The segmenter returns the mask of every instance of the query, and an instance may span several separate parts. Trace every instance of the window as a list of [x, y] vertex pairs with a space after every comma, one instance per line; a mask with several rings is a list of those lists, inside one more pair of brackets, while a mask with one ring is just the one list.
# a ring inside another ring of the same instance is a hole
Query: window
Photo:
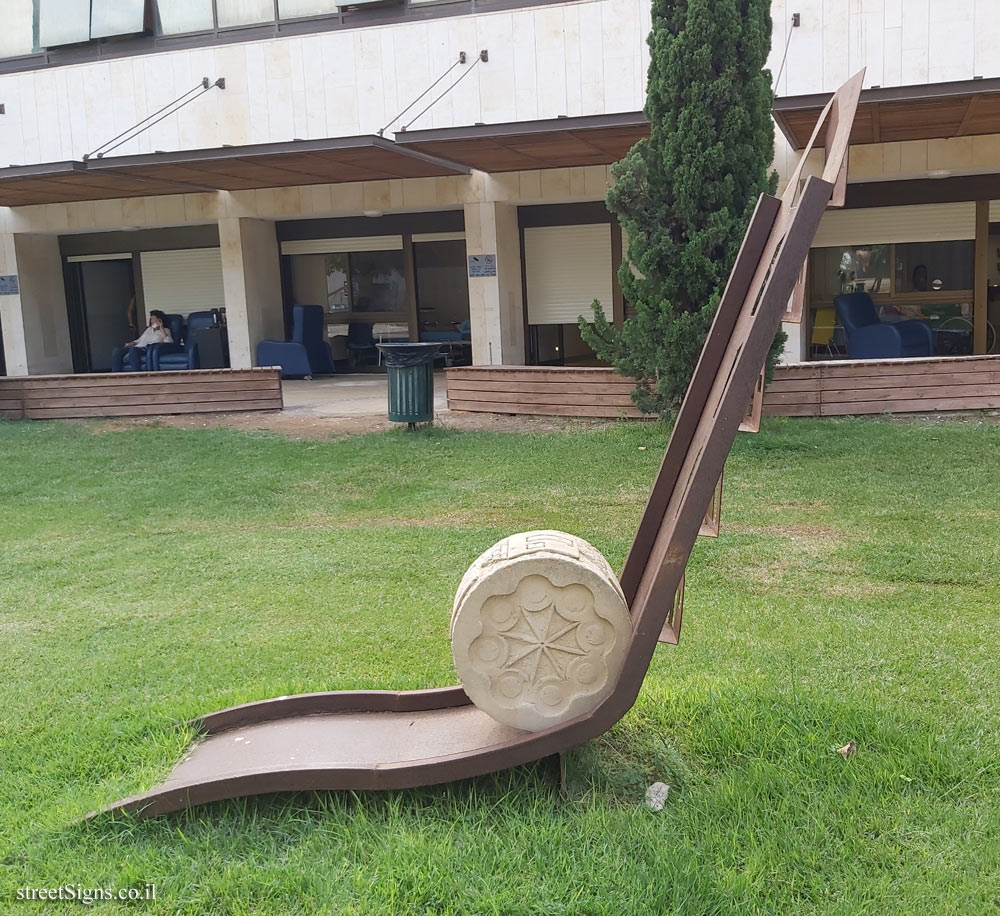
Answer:
[[38, 13], [39, 21], [39, 44], [43, 47], [52, 47], [90, 41], [90, 0], [40, 0]]
[[140, 257], [143, 294], [147, 318], [150, 309], [157, 308], [169, 313], [187, 315], [191, 312], [225, 307], [221, 253], [219, 248], [143, 251]]
[[280, 19], [288, 19], [312, 16], [335, 14], [339, 9], [336, 0], [279, 0], [278, 7]]
[[348, 11], [358, 7], [372, 6], [403, 5], [406, 0], [338, 0], [338, 8], [342, 11]]
[[812, 303], [831, 303], [837, 294], [852, 292], [867, 292], [875, 301], [904, 299], [942, 299], [957, 292], [969, 295], [973, 287], [974, 257], [974, 241], [955, 241], [912, 242], [896, 244], [841, 246], [812, 249], [810, 264], [810, 286]]
[[583, 341], [578, 325], [574, 323], [550, 324], [530, 325], [528, 334], [529, 364], [536, 365], [563, 365], [596, 366], [601, 364], [588, 344]]
[[326, 304], [329, 312], [349, 311], [351, 301], [350, 297], [349, 274], [349, 256], [345, 253], [337, 253], [324, 256], [324, 267], [326, 291]]
[[575, 323], [579, 315], [591, 318], [593, 301], [599, 301], [606, 317], [612, 320], [612, 283], [613, 273], [610, 223], [524, 228], [525, 269], [528, 320], [531, 325]]
[[461, 332], [461, 326], [469, 321], [469, 295], [465, 239], [423, 241], [414, 240], [414, 266], [420, 331], [437, 335]]
[[895, 291], [900, 293], [913, 292], [971, 290], [974, 285], [974, 240], [945, 242], [921, 242], [895, 245], [896, 271]]
[[218, 19], [218, 27], [223, 28], [274, 21], [274, 7], [273, 0], [216, 0]]
[[0, 29], [0, 58], [14, 57], [29, 54], [34, 50], [33, 20], [34, 14], [33, 0], [3, 0], [3, 25]]
[[834, 303], [835, 297], [843, 293], [865, 292], [870, 296], [883, 323], [915, 319], [927, 322], [935, 332], [935, 352], [940, 355], [972, 353], [972, 323], [975, 243], [971, 240], [949, 240], [836, 246], [813, 249], [810, 254], [809, 275], [811, 334], [811, 355], [819, 359], [844, 354], [845, 338], [837, 320]]
[[352, 299], [354, 311], [358, 313], [388, 313], [401, 314], [406, 312], [406, 286], [404, 275], [403, 254], [401, 250], [351, 253], [350, 258], [350, 274]]
[[296, 304], [324, 304], [328, 323], [345, 321], [351, 318], [364, 321], [383, 321], [392, 318], [406, 320], [408, 308], [402, 249], [393, 250], [341, 252], [321, 254], [292, 254], [290, 260], [293, 298]]
[[211, 0], [157, 0], [157, 34], [174, 35], [214, 29], [214, 18]]
[[832, 301], [835, 296], [843, 293], [863, 291], [873, 295], [880, 293], [889, 294], [891, 283], [890, 271], [891, 245], [864, 245], [860, 246], [839, 246], [814, 250], [811, 269], [813, 301]]
[[145, 30], [145, 19], [148, 0], [92, 0], [90, 31], [90, 39], [141, 33]]
[[611, 223], [585, 223], [577, 225], [525, 227], [523, 231], [526, 307], [528, 322], [528, 358], [532, 364], [594, 364], [594, 353], [581, 339], [577, 323], [579, 315], [591, 321], [593, 301], [598, 301], [607, 319], [613, 321], [613, 264]]

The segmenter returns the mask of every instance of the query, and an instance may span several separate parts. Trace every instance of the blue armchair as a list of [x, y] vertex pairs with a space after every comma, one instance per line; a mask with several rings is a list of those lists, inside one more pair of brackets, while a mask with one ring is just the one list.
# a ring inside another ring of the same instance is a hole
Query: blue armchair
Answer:
[[[159, 347], [171, 347], [175, 344], [154, 344], [144, 348], [134, 348], [118, 347], [113, 351], [112, 360], [112, 372], [131, 371], [152, 371], [154, 361]], [[183, 339], [185, 331], [185, 322], [183, 316], [171, 313], [165, 315], [165, 323], [174, 341], [179, 341]]]
[[216, 319], [211, 310], [189, 313], [183, 343], [176, 337], [174, 343], [153, 345], [149, 358], [151, 371], [187, 370], [200, 368], [197, 346], [194, 337], [197, 330], [214, 326]]
[[325, 335], [324, 308], [318, 305], [293, 306], [292, 312], [293, 324], [291, 341], [260, 341], [257, 350], [257, 364], [261, 366], [280, 366], [282, 378], [295, 377], [309, 378], [322, 374], [334, 374], [336, 370], [331, 349]]
[[917, 319], [890, 323], [880, 321], [875, 305], [867, 293], [858, 292], [836, 296], [834, 302], [837, 316], [845, 331], [848, 357], [855, 359], [875, 359], [931, 356], [934, 352], [934, 335], [929, 323]]

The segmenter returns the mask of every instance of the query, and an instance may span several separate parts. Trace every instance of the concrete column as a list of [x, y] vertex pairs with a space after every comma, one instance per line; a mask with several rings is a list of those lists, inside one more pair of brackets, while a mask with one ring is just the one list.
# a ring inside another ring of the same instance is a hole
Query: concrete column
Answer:
[[8, 376], [73, 373], [73, 366], [61, 256], [57, 236], [19, 233], [0, 239], [3, 267], [0, 273], [18, 275], [19, 294], [0, 296], [0, 317], [3, 333], [6, 369]]
[[[19, 295], [0, 295], [0, 329], [3, 341], [6, 373], [12, 376], [20, 376], [27, 375], [27, 357], [24, 334], [24, 328], [21, 313], [21, 301]], [[0, 235], [0, 274], [13, 275], [17, 273], [17, 266], [14, 251], [14, 241], [13, 234]]]
[[284, 327], [278, 246], [273, 221], [245, 218], [228, 217], [218, 220], [231, 364], [232, 368], [249, 368], [255, 365], [257, 343], [266, 339], [284, 340]]
[[804, 315], [800, 323], [782, 322], [781, 328], [787, 336], [783, 351], [779, 359], [781, 365], [806, 361], [808, 354], [808, 350], [806, 334], [806, 318]]
[[467, 254], [496, 254], [496, 276], [468, 278], [473, 365], [505, 364], [520, 365], [525, 363], [524, 315], [520, 245], [516, 205], [508, 203], [487, 202], [464, 205]]

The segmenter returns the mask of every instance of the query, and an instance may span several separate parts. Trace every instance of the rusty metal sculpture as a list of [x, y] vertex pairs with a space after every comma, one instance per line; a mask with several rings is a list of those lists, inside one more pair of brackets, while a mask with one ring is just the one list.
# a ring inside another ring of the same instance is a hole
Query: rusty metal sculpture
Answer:
[[[153, 816], [217, 800], [282, 791], [395, 789], [438, 784], [525, 764], [584, 743], [611, 728], [634, 704], [658, 641], [677, 642], [680, 636], [684, 568], [721, 479], [723, 468], [826, 205], [842, 205], [849, 133], [863, 80], [860, 72], [833, 95], [781, 199], [763, 194], [755, 210], [678, 418], [619, 581], [599, 554], [578, 538], [556, 532], [533, 532], [507, 539], [475, 563], [459, 589], [452, 626], [456, 659], [488, 694], [490, 713], [474, 704], [463, 686], [403, 692], [349, 691], [291, 696], [247, 704], [204, 716], [197, 723], [204, 735], [162, 785], [107, 808]], [[824, 177], [808, 177], [800, 189], [802, 164], [826, 123]], [[530, 695], [533, 705], [527, 714], [513, 699]], [[517, 559], [528, 561], [525, 574], [509, 573]], [[553, 566], [538, 566], [542, 554]], [[486, 579], [497, 587], [484, 591]], [[585, 577], [587, 588], [572, 577]]]

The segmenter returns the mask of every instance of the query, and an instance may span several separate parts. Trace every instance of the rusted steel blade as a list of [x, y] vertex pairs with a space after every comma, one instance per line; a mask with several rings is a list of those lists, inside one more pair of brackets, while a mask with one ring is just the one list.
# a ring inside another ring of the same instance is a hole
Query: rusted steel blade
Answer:
[[711, 501], [705, 515], [698, 533], [701, 537], [719, 537], [721, 526], [723, 483], [724, 474], [719, 477], [718, 483], [712, 495]]
[[685, 576], [683, 573], [678, 587], [675, 592], [672, 606], [658, 638], [658, 642], [676, 645], [680, 629], [683, 612], [685, 595]]
[[701, 524], [764, 361], [778, 326], [800, 265], [814, 235], [833, 185], [811, 177], [786, 228], [787, 234], [771, 262], [763, 261], [745, 300], [724, 357], [675, 475], [666, 498], [667, 503], [633, 594], [626, 590], [636, 627], [636, 643], [643, 643], [647, 632], [659, 633]]
[[777, 248], [770, 243], [776, 219], [781, 208], [781, 200], [763, 195], [755, 209], [705, 344], [675, 423], [669, 443], [648, 499], [620, 578], [626, 599], [631, 605], [657, 533], [662, 526], [668, 501], [676, 485], [683, 461], [715, 379], [719, 371], [744, 302], [756, 274], [758, 266], [768, 248]]
[[765, 379], [765, 374], [762, 370], [754, 387], [752, 398], [749, 407], [740, 424], [739, 431], [743, 432], [756, 433], [760, 430]]

